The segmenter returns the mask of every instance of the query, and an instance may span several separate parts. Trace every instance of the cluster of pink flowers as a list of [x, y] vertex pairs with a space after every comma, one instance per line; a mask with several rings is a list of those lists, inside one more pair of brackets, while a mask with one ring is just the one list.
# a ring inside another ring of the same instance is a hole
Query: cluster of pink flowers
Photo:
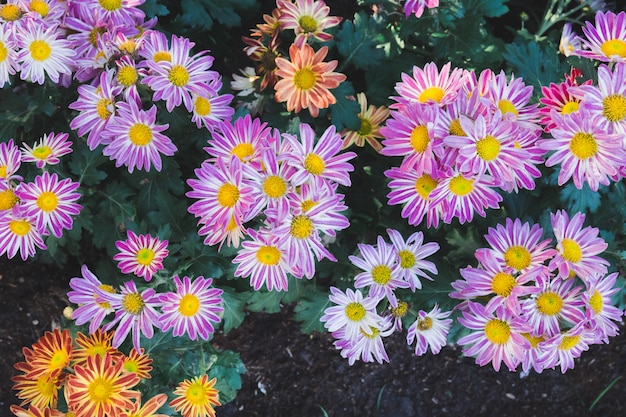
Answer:
[[613, 305], [611, 298], [619, 289], [615, 285], [617, 273], [607, 274], [609, 262], [599, 256], [608, 246], [599, 236], [597, 228], [583, 226], [585, 215], [577, 212], [571, 219], [566, 211], [551, 213], [551, 223], [557, 246], [552, 246], [551, 238], [542, 240], [543, 230], [536, 224], [523, 223], [519, 220], [507, 219], [505, 226], [499, 225], [484, 236], [490, 246], [478, 249], [474, 254], [480, 265], [461, 269], [462, 279], [454, 282], [451, 297], [463, 300], [457, 307], [463, 312], [458, 321], [470, 330], [469, 334], [459, 339], [458, 343], [463, 346], [463, 354], [476, 358], [476, 363], [482, 366], [490, 363], [498, 371], [503, 362], [511, 372], [521, 366], [524, 373], [533, 368], [536, 372], [557, 367], [563, 372], [574, 367], [574, 360], [592, 344], [608, 343], [608, 338], [618, 334], [618, 323], [622, 321], [623, 312]]
[[[396, 290], [407, 288], [414, 292], [422, 288], [421, 278], [433, 280], [425, 271], [437, 274], [436, 265], [425, 259], [440, 249], [437, 243], [424, 243], [422, 232], [415, 232], [406, 241], [397, 230], [387, 229], [391, 244], [386, 242], [382, 236], [378, 236], [376, 245], [362, 244], [357, 245], [361, 256], [349, 256], [350, 261], [362, 271], [355, 276], [354, 289], [348, 288], [344, 292], [335, 287], [331, 287], [330, 301], [336, 305], [326, 309], [320, 320], [336, 339], [335, 346], [341, 350], [341, 355], [349, 360], [350, 366], [358, 360], [365, 362], [388, 362], [389, 359], [384, 347], [383, 338], [403, 329], [402, 320], [409, 312], [410, 304], [397, 298]], [[445, 344], [452, 320], [448, 318], [451, 312], [442, 312], [436, 304], [429, 312], [422, 310], [416, 313], [416, 320], [409, 328], [406, 342], [410, 345], [416, 342], [415, 355], [422, 355], [430, 349], [436, 355]], [[381, 313], [388, 306], [387, 313]], [[365, 294], [360, 289], [367, 290]]]
[[0, 256], [5, 254], [11, 259], [19, 252], [23, 261], [34, 255], [37, 248], [46, 249], [43, 237], [51, 234], [59, 239], [65, 231], [73, 228], [73, 216], [77, 216], [82, 208], [77, 202], [81, 195], [76, 191], [79, 185], [68, 178], [62, 179], [55, 173], [51, 174], [46, 171], [38, 175], [31, 181], [26, 181], [17, 173], [23, 162], [35, 163], [38, 168], [59, 163], [59, 157], [72, 152], [67, 133], [56, 134], [52, 133], [45, 135], [31, 146], [25, 143], [21, 149], [15, 144], [13, 139], [0, 144]]
[[[108, 284], [104, 284], [83, 264], [81, 277], [75, 277], [70, 280], [71, 291], [67, 293], [69, 301], [78, 305], [71, 315], [77, 325], [89, 324], [89, 333], [93, 334], [100, 329], [105, 331], [115, 330], [112, 343], [115, 348], [119, 347], [130, 334], [133, 346], [137, 352], [141, 352], [141, 335], [149, 339], [153, 337], [155, 328], [165, 332], [171, 328], [173, 337], [187, 336], [190, 340], [208, 340], [214, 332], [214, 324], [220, 323], [223, 310], [222, 290], [212, 287], [213, 279], [200, 276], [193, 279], [186, 276], [181, 279], [177, 275], [172, 278], [177, 290], [158, 294], [152, 287], [140, 291], [133, 281], [127, 281], [117, 289]], [[115, 314], [111, 320], [105, 320], [109, 314]]]
[[537, 165], [543, 162], [544, 151], [536, 145], [542, 130], [538, 122], [540, 117], [538, 106], [530, 102], [533, 88], [514, 76], [508, 77], [503, 71], [496, 75], [487, 69], [479, 74], [445, 65], [439, 70], [433, 62], [422, 67], [414, 67], [411, 75], [402, 73], [402, 81], [396, 84], [395, 89], [400, 96], [392, 97], [396, 102], [392, 106], [391, 116], [380, 130], [384, 137], [382, 155], [402, 157], [400, 166], [389, 169], [384, 173], [390, 180], [389, 205], [403, 204], [401, 215], [412, 225], [419, 225], [426, 217], [427, 227], [437, 226], [440, 220], [448, 224], [456, 217], [461, 224], [472, 221], [475, 212], [484, 217], [486, 208], [498, 208], [502, 197], [498, 190], [508, 192], [535, 188], [535, 179], [541, 175]]
[[439, 0], [406, 0], [402, 7], [407, 18], [412, 14], [416, 16], [417, 18], [421, 17], [425, 9], [426, 8], [431, 9], [439, 7]]
[[356, 156], [351, 152], [341, 153], [342, 139], [332, 126], [326, 129], [319, 138], [309, 124], [300, 124], [298, 134], [283, 133], [271, 128], [248, 115], [233, 122], [224, 122], [217, 127], [206, 151], [210, 157], [195, 171], [197, 178], [188, 180], [188, 184], [192, 189], [186, 196], [198, 200], [189, 207], [189, 212], [199, 218], [199, 234], [206, 236], [204, 243], [208, 245], [226, 244], [239, 247], [241, 239], [246, 238], [233, 261], [238, 266], [235, 275], [250, 278], [250, 283], [257, 291], [265, 284], [269, 290], [287, 290], [287, 273], [297, 277], [312, 278], [315, 272], [315, 262], [324, 258], [336, 260], [325, 246], [325, 240], [334, 238], [335, 234], [349, 225], [348, 219], [341, 213], [346, 210], [342, 195], [337, 192], [338, 185], [351, 185], [349, 174], [354, 168], [348, 161]]

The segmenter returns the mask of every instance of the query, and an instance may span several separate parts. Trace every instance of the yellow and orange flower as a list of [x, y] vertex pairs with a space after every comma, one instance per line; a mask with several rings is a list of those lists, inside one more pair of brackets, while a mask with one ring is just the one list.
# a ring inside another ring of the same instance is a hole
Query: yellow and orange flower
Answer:
[[293, 44], [289, 48], [290, 60], [280, 57], [276, 59], [277, 70], [276, 75], [279, 79], [275, 86], [275, 99], [279, 102], [287, 102], [287, 110], [298, 112], [304, 109], [308, 109], [313, 118], [318, 116], [320, 108], [325, 108], [336, 102], [336, 98], [329, 90], [335, 88], [346, 79], [346, 75], [332, 71], [337, 67], [338, 62], [335, 60], [328, 62], [323, 61], [329, 51], [325, 45], [316, 52], [306, 43], [300, 48]]
[[140, 392], [131, 390], [141, 379], [135, 374], [123, 372], [123, 361], [114, 362], [114, 357], [107, 353], [102, 356], [98, 355], [88, 357], [85, 365], [74, 365], [75, 374], [68, 377], [66, 384], [66, 396], [68, 408], [73, 411], [76, 417], [101, 417], [118, 415], [127, 410], [132, 409], [134, 403], [140, 399]]
[[345, 149], [353, 144], [360, 147], [364, 146], [365, 142], [369, 143], [377, 152], [381, 152], [382, 146], [378, 139], [383, 137], [380, 131], [380, 125], [389, 117], [389, 110], [386, 106], [377, 107], [373, 105], [368, 106], [367, 99], [364, 93], [357, 93], [357, 100], [360, 106], [360, 112], [358, 116], [360, 120], [360, 126], [358, 130], [352, 130], [344, 129], [341, 133], [343, 140], [342, 148]]
[[144, 405], [140, 407], [141, 401], [139, 400], [133, 403], [133, 408], [125, 411], [120, 414], [120, 417], [168, 417], [167, 415], [161, 414], [155, 414], [158, 409], [167, 401], [167, 394], [158, 394], [148, 400]]
[[215, 413], [214, 406], [220, 406], [219, 397], [219, 391], [213, 387], [217, 379], [208, 380], [208, 375], [205, 375], [181, 382], [175, 390], [174, 393], [177, 397], [168, 404], [181, 413], [183, 417], [215, 417]]
[[46, 407], [44, 408], [39, 408], [31, 404], [27, 410], [22, 408], [15, 405], [10, 405], [10, 411], [17, 417], [50, 417], [53, 415], [51, 409]]
[[151, 365], [152, 361], [148, 354], [144, 354], [145, 350], [141, 347], [141, 354], [134, 348], [132, 348], [128, 356], [123, 359], [123, 371], [136, 374], [139, 378], [143, 379], [147, 379], [151, 378], [150, 371], [153, 369]]
[[73, 365], [85, 365], [88, 357], [99, 355], [99, 356], [103, 356], [108, 353], [114, 357], [123, 355], [122, 353], [112, 346], [113, 331], [105, 332], [98, 328], [92, 335], [86, 335], [78, 331], [75, 342], [78, 347], [75, 348], [73, 358]]
[[56, 376], [52, 378], [45, 374], [37, 378], [29, 378], [28, 375], [32, 370], [32, 366], [27, 362], [19, 362], [14, 365], [14, 368], [24, 373], [11, 378], [15, 383], [12, 388], [17, 391], [16, 395], [19, 399], [23, 400], [21, 404], [23, 406], [30, 403], [32, 405], [40, 409], [51, 407], [56, 407], [58, 399], [58, 394], [62, 381]]
[[53, 332], [47, 332], [32, 346], [32, 350], [25, 348], [23, 350], [27, 361], [32, 368], [26, 376], [30, 379], [37, 379], [41, 377], [55, 378], [59, 376], [65, 367], [69, 365], [73, 353], [72, 348], [72, 339], [68, 330], [55, 329]]
[[277, 67], [276, 64], [276, 59], [281, 56], [278, 47], [280, 42], [278, 38], [271, 38], [267, 46], [264, 44], [262, 39], [242, 37], [242, 41], [247, 45], [244, 49], [249, 58], [258, 63], [255, 71], [261, 78], [260, 89], [261, 91], [268, 87], [273, 87], [277, 81], [276, 74]]

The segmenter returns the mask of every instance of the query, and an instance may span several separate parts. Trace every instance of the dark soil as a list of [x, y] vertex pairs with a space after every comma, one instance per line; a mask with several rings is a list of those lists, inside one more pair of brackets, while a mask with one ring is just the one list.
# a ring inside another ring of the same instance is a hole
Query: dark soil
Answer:
[[[392, 363], [383, 365], [358, 363], [350, 367], [334, 348], [332, 338], [326, 334], [302, 335], [293, 319], [290, 306], [285, 306], [283, 314], [250, 314], [242, 326], [226, 335], [218, 334], [214, 341], [217, 347], [239, 351], [248, 371], [243, 377], [243, 388], [233, 402], [217, 409], [217, 416], [304, 416], [458, 416], [598, 416], [626, 416], [626, 401], [623, 393], [626, 385], [626, 328], [607, 345], [595, 345], [578, 360], [575, 368], [563, 375], [558, 371], [549, 371], [520, 378], [520, 374], [503, 370], [497, 373], [488, 367], [478, 367], [470, 358], [461, 358], [459, 350], [449, 347], [436, 356], [415, 357], [405, 343], [403, 335], [393, 337], [385, 343]], [[10, 416], [9, 405], [19, 403], [12, 390], [13, 363], [23, 360], [21, 348], [32, 344], [59, 319], [62, 310], [67, 304], [66, 294], [68, 280], [79, 272], [79, 267], [63, 270], [35, 263], [0, 258], [0, 416]], [[590, 406], [616, 378], [620, 378], [590, 411]]]

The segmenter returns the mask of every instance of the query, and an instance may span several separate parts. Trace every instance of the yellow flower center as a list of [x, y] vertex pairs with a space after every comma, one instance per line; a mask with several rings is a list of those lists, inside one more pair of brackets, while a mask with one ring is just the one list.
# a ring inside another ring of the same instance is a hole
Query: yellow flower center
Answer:
[[459, 118], [452, 120], [449, 127], [448, 132], [450, 135], [459, 136], [467, 136], [466, 132], [462, 129]]
[[360, 136], [366, 136], [370, 134], [372, 132], [373, 128], [372, 124], [368, 119], [364, 118], [360, 118], [360, 127], [356, 133]]
[[583, 255], [582, 250], [579, 244], [574, 240], [565, 237], [561, 243], [562, 249], [562, 255], [565, 260], [575, 263], [581, 260]]
[[603, 115], [611, 122], [618, 122], [623, 121], [626, 117], [626, 97], [622, 95], [612, 95], [607, 97], [603, 101]]
[[229, 183], [224, 183], [219, 189], [217, 195], [217, 200], [219, 204], [223, 207], [234, 207], [238, 201], [240, 197], [240, 193], [238, 187], [233, 184]]
[[145, 306], [145, 302], [142, 297], [139, 293], [130, 293], [124, 295], [122, 302], [122, 306], [125, 311], [131, 314], [135, 315], [139, 315], [143, 310]]
[[492, 280], [491, 287], [493, 292], [498, 295], [502, 297], [506, 297], [510, 295], [513, 289], [517, 283], [514, 277], [510, 274], [501, 272], [495, 274]]
[[423, 318], [419, 318], [417, 321], [417, 327], [420, 331], [424, 331], [428, 330], [432, 328], [433, 322], [432, 318], [431, 318], [427, 316]]
[[121, 67], [118, 71], [117, 76], [119, 83], [125, 87], [129, 87], [134, 85], [138, 78], [138, 74], [135, 68], [131, 66], [126, 65]]
[[397, 307], [393, 307], [391, 308], [391, 312], [392, 316], [396, 318], [400, 318], [405, 317], [409, 310], [409, 306], [407, 302], [403, 301], [398, 301]]
[[497, 158], [500, 152], [500, 143], [493, 135], [488, 135], [476, 142], [476, 149], [477, 155], [481, 158], [486, 161], [491, 161]]
[[492, 319], [488, 321], [485, 327], [485, 335], [489, 341], [495, 344], [501, 345], [507, 343], [510, 337], [511, 331], [510, 326], [505, 321], [497, 319]]
[[559, 314], [562, 308], [563, 304], [563, 300], [560, 295], [556, 293], [551, 291], [546, 292], [542, 293], [537, 297], [536, 302], [537, 308], [540, 313], [545, 315], [552, 316]]
[[190, 79], [189, 73], [185, 67], [177, 64], [178, 65], [173, 65], [171, 69], [168, 74], [168, 79], [170, 83], [177, 87], [181, 87], [186, 86]]
[[188, 317], [194, 316], [198, 312], [200, 308], [200, 301], [196, 295], [187, 293], [181, 299], [179, 304], [178, 309], [181, 315]]
[[433, 189], [437, 186], [438, 182], [432, 178], [429, 174], [425, 174], [418, 178], [415, 183], [415, 190], [424, 200], [428, 200], [429, 196]]
[[569, 145], [569, 149], [573, 155], [582, 160], [587, 159], [594, 156], [597, 152], [597, 143], [593, 135], [589, 133], [577, 132], [572, 138]]
[[262, 188], [266, 195], [272, 198], [279, 198], [285, 195], [287, 188], [287, 184], [284, 179], [277, 175], [273, 175], [267, 177], [263, 182]]
[[0, 178], [6, 178], [7, 174], [7, 166], [5, 165], [0, 165]]
[[298, 23], [299, 25], [305, 33], [314, 33], [317, 29], [317, 22], [314, 17], [308, 15], [304, 15], [299, 18]]
[[185, 398], [192, 406], [197, 407], [204, 407], [209, 401], [206, 389], [201, 379], [200, 379], [190, 384], [185, 393]]
[[429, 133], [427, 127], [423, 125], [419, 125], [412, 130], [410, 137], [410, 143], [413, 149], [417, 153], [423, 153], [427, 148], [430, 142]]
[[450, 191], [454, 194], [460, 197], [463, 197], [469, 194], [473, 191], [473, 184], [474, 180], [467, 179], [460, 175], [458, 175], [451, 179], [449, 187]]
[[89, 32], [88, 39], [89, 41], [92, 46], [96, 47], [97, 45], [97, 41], [100, 35], [104, 34], [106, 32], [106, 28], [104, 27], [95, 27]]
[[314, 175], [320, 175], [324, 172], [325, 168], [325, 164], [322, 158], [318, 155], [314, 153], [308, 153], [304, 160], [304, 168], [310, 173]]
[[139, 369], [139, 365], [137, 361], [128, 359], [127, 358], [124, 362], [123, 367], [126, 371], [133, 373], [137, 373]]
[[531, 346], [531, 348], [537, 348], [539, 343], [545, 340], [542, 336], [533, 336], [528, 333], [521, 333], [521, 334], [524, 338], [530, 342]]
[[564, 104], [561, 110], [561, 114], [566, 115], [566, 114], [570, 114], [575, 112], [578, 111], [579, 107], [579, 102], [577, 101], [568, 101], [568, 102]]
[[504, 260], [506, 265], [518, 271], [522, 270], [530, 265], [532, 258], [530, 253], [525, 247], [518, 245], [513, 245], [506, 250], [504, 254]]
[[69, 355], [67, 351], [63, 349], [59, 349], [54, 352], [50, 360], [49, 365], [49, 370], [52, 371], [64, 368], [69, 362]]
[[259, 262], [265, 265], [273, 266], [279, 264], [281, 257], [281, 253], [276, 247], [272, 246], [263, 246], [256, 252], [256, 257]]
[[155, 253], [152, 249], [148, 248], [142, 248], [137, 252], [136, 259], [137, 263], [144, 266], [149, 266], [152, 262], [155, 257]]
[[506, 99], [502, 99], [498, 101], [497, 106], [499, 110], [500, 110], [502, 114], [511, 113], [512, 113], [517, 116], [519, 114], [518, 111], [515, 106], [512, 102]]
[[30, 43], [29, 50], [34, 61], [43, 61], [49, 58], [51, 54], [52, 50], [49, 44], [44, 40], [36, 40]]
[[304, 212], [306, 212], [318, 204], [318, 202], [310, 199], [306, 200], [304, 200], [301, 204], [301, 210]]
[[87, 350], [87, 351], [88, 356], [94, 356], [98, 355], [99, 356], [103, 356], [109, 349], [108, 345], [102, 344], [95, 344], [97, 345], [90, 346]]
[[[99, 289], [112, 294], [115, 294], [116, 292], [115, 288], [113, 286], [106, 284], [100, 284]], [[105, 301], [103, 302], [96, 302], [100, 308], [104, 309], [110, 309], [111, 307], [110, 303]], [[96, 298], [95, 294], [93, 298]]]
[[612, 39], [606, 41], [602, 43], [601, 48], [602, 52], [608, 57], [616, 55], [620, 56], [622, 58], [626, 58], [626, 41], [619, 39]]
[[197, 114], [202, 117], [207, 116], [211, 114], [211, 104], [209, 100], [203, 97], [197, 97], [194, 103], [194, 107], [196, 114]]
[[112, 101], [106, 98], [101, 98], [98, 102], [96, 106], [96, 110], [98, 115], [102, 120], [106, 120], [110, 117], [112, 113], [109, 106], [113, 105], [112, 104]]
[[121, 52], [126, 52], [124, 53], [132, 54], [135, 50], [137, 47], [137, 45], [135, 41], [131, 39], [128, 39], [120, 44], [118, 47]]
[[44, 1], [40, 0], [31, 0], [29, 7], [31, 11], [32, 11], [36, 12], [43, 17], [46, 17], [49, 12], [49, 8], [48, 4]]
[[130, 127], [128, 135], [130, 140], [134, 145], [139, 146], [145, 146], [149, 144], [152, 140], [152, 131], [150, 127], [142, 123], [137, 123]]
[[37, 379], [36, 384], [36, 388], [39, 396], [46, 398], [52, 398], [56, 392], [56, 387], [55, 385], [56, 379], [51, 379], [46, 375], [45, 375]]
[[314, 230], [314, 226], [312, 221], [305, 215], [300, 215], [293, 217], [290, 228], [290, 234], [296, 238], [300, 239], [304, 239], [310, 236]]
[[571, 336], [564, 336], [558, 347], [558, 349], [563, 350], [569, 350], [573, 348], [579, 343], [580, 339], [580, 335], [575, 335]]
[[170, 62], [171, 60], [171, 54], [167, 51], [157, 51], [153, 56], [153, 61], [155, 62], [159, 62], [163, 61]]
[[0, 63], [6, 60], [6, 59], [8, 55], [8, 51], [3, 42], [1, 40], [0, 42]]
[[391, 270], [387, 265], [378, 265], [373, 267], [371, 272], [372, 276], [374, 282], [380, 285], [385, 285], [392, 279]]
[[54, 211], [58, 206], [58, 196], [54, 193], [49, 191], [45, 191], [40, 194], [36, 201], [36, 205], [43, 211], [48, 213]]
[[435, 86], [431, 86], [422, 91], [419, 96], [418, 101], [421, 103], [425, 103], [429, 101], [433, 101], [439, 103], [444, 98], [445, 92], [441, 87]]
[[362, 320], [366, 316], [366, 311], [364, 307], [361, 303], [357, 302], [351, 302], [346, 305], [345, 310], [346, 317], [350, 320], [357, 322]]
[[400, 267], [405, 269], [409, 269], [415, 265], [415, 258], [414, 254], [410, 251], [405, 249], [398, 252], [398, 256], [400, 260]]
[[15, 194], [12, 189], [7, 189], [0, 192], [0, 211], [8, 210], [14, 207], [18, 203], [19, 199]]
[[22, 16], [22, 12], [19, 6], [15, 4], [4, 4], [0, 9], [0, 18], [6, 21], [13, 21], [17, 20]]
[[248, 143], [241, 143], [235, 146], [234, 146], [232, 150], [231, 149], [231, 154], [235, 155], [239, 158], [240, 162], [245, 160], [254, 154], [254, 148], [252, 144]]
[[293, 77], [293, 82], [295, 87], [300, 90], [308, 90], [312, 88], [316, 84], [317, 78], [315, 73], [309, 68], [305, 67], [300, 69], [296, 71]]
[[602, 295], [599, 291], [595, 290], [591, 297], [589, 299], [589, 306], [591, 307], [595, 314], [599, 314], [602, 312], [603, 308], [603, 304], [604, 304]]
[[18, 236], [24, 236], [28, 234], [31, 228], [31, 223], [24, 219], [20, 220], [14, 220], [10, 221], [9, 226], [9, 230], [10, 228], [11, 232]]
[[111, 381], [106, 379], [103, 377], [99, 377], [91, 381], [88, 385], [87, 391], [89, 396], [90, 401], [96, 404], [105, 404], [110, 402], [111, 397], [113, 394], [113, 385]]
[[108, 11], [115, 11], [121, 9], [123, 0], [98, 0], [99, 3], [102, 8]]
[[51, 148], [45, 145], [35, 147], [32, 152], [32, 155], [36, 158], [43, 160], [47, 159], [53, 152]]

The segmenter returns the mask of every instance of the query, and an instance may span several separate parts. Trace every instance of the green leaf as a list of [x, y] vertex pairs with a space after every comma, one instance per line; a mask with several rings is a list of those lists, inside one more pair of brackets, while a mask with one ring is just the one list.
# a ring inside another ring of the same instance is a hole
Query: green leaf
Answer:
[[535, 88], [539, 88], [561, 78], [563, 73], [569, 72], [562, 67], [556, 49], [550, 42], [540, 44], [532, 40], [523, 40], [505, 46], [505, 52], [503, 56], [517, 77], [523, 78], [526, 84], [532, 84]]
[[251, 311], [256, 312], [278, 313], [281, 309], [281, 301], [284, 294], [283, 292], [273, 291], [261, 290], [254, 292], [247, 302], [247, 309]]
[[165, 16], [169, 14], [169, 11], [167, 7], [161, 4], [160, 4], [159, 0], [147, 0], [139, 7], [145, 12], [147, 17], [150, 18], [157, 16]]
[[223, 291], [222, 298], [224, 302], [224, 314], [223, 318], [224, 328], [224, 335], [231, 331], [231, 330], [240, 326], [244, 319], [245, 315], [244, 308], [245, 302], [249, 295], [249, 292], [236, 292], [229, 288], [224, 288]]
[[486, 17], [498, 17], [503, 15], [508, 12], [508, 8], [505, 4], [509, 0], [465, 0], [466, 8], [469, 10], [474, 10], [476, 13]]
[[328, 293], [320, 292], [316, 292], [310, 294], [297, 303], [294, 310], [295, 311], [294, 320], [301, 322], [301, 326], [300, 331], [305, 334], [311, 334], [313, 331], [324, 332], [324, 327], [320, 319], [324, 313], [324, 310], [331, 305]]
[[79, 139], [73, 143], [73, 151], [71, 155], [71, 159], [68, 163], [71, 173], [78, 177], [78, 182], [82, 185], [90, 186], [98, 184], [107, 177], [106, 171], [97, 169], [109, 160], [105, 158], [99, 150], [91, 151], [83, 140]]
[[216, 21], [228, 27], [233, 27], [241, 25], [241, 19], [235, 10], [248, 8], [255, 4], [254, 0], [239, 0], [235, 2], [228, 0], [181, 0], [181, 6], [184, 12], [180, 17], [180, 23], [194, 27], [199, 27], [205, 30], [210, 30], [213, 26], [214, 22]]
[[330, 105], [331, 113], [331, 120], [339, 132], [345, 128], [352, 130], [357, 130], [360, 126], [360, 120], [358, 116], [360, 111], [360, 107], [355, 98], [355, 92], [351, 82], [345, 81], [336, 88], [331, 91], [336, 98], [336, 103]]
[[376, 16], [367, 16], [364, 11], [360, 11], [354, 15], [354, 21], [346, 20], [336, 35], [336, 43], [339, 53], [345, 57], [344, 65], [351, 62], [355, 68], [366, 69], [373, 65], [377, 65], [380, 60], [384, 58], [384, 51], [377, 46], [384, 40], [381, 35], [381, 31], [384, 27], [384, 23], [380, 17]]
[[600, 206], [601, 199], [599, 193], [592, 191], [586, 183], [583, 183], [582, 189], [577, 189], [573, 183], [568, 183], [565, 187], [561, 188], [560, 193], [561, 201], [567, 205], [568, 211], [595, 213]]
[[246, 372], [245, 366], [241, 360], [239, 353], [228, 350], [223, 351], [216, 351], [210, 356], [215, 356], [214, 361], [208, 372], [209, 378], [217, 378], [215, 387], [219, 392], [220, 403], [224, 404], [230, 402], [235, 398], [237, 391], [241, 389], [242, 385], [241, 375]]

